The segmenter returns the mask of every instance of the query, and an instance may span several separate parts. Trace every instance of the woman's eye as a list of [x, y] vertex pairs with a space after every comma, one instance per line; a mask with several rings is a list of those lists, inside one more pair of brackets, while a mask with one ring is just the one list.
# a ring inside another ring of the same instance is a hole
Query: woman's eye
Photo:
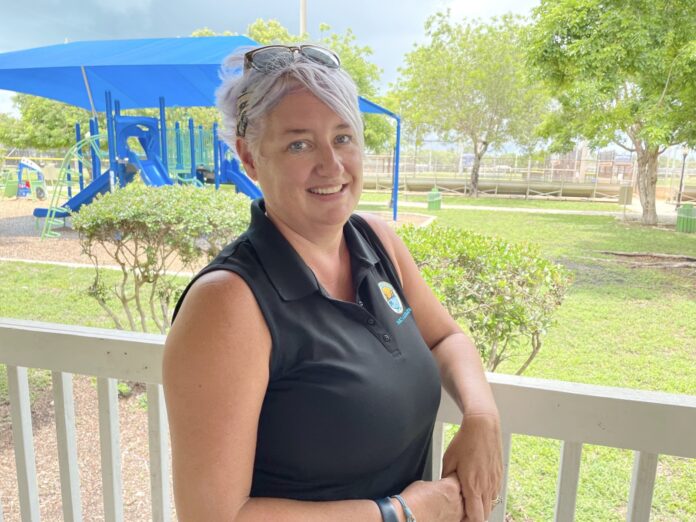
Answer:
[[345, 135], [340, 135], [336, 137], [336, 142], [340, 144], [348, 144], [352, 142], [352, 136], [347, 134], [343, 134]]
[[307, 144], [303, 141], [295, 141], [297, 142], [293, 142], [288, 146], [288, 150], [292, 152], [299, 152], [304, 150], [307, 148]]

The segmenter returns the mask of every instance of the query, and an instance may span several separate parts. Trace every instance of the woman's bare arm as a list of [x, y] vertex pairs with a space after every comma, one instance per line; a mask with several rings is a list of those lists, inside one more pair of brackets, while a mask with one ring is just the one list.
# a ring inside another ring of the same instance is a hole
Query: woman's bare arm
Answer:
[[178, 517], [180, 521], [206, 521], [245, 522], [274, 520], [286, 522], [341, 521], [381, 521], [377, 505], [371, 500], [359, 500], [328, 502], [305, 502], [282, 499], [249, 498], [259, 416], [269, 377], [271, 338], [262, 314], [250, 289], [240, 277], [233, 273], [218, 271], [203, 276], [192, 287], [166, 341], [163, 365], [164, 386], [171, 433], [175, 500]]
[[498, 493], [502, 477], [502, 455], [499, 414], [478, 353], [472, 341], [463, 332], [422, 278], [419, 270], [406, 246], [391, 228], [379, 218], [365, 215], [365, 217], [380, 238], [394, 263], [401, 278], [405, 296], [413, 311], [413, 316], [423, 337], [438, 365], [443, 386], [459, 407], [463, 415], [461, 428], [448, 448], [443, 461], [443, 476], [457, 472], [463, 492], [468, 520], [478, 522], [487, 519], [491, 508], [491, 501]]

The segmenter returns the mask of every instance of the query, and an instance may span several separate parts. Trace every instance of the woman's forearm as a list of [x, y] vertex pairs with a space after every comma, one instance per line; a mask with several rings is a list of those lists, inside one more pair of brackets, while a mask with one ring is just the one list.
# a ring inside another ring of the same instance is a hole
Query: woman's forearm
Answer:
[[[247, 500], [235, 518], [233, 522], [264, 522], [270, 520], [281, 522], [324, 522], [328, 520], [335, 522], [353, 522], [357, 521], [374, 522], [382, 522], [382, 517], [376, 503], [371, 500], [350, 500], [317, 502], [311, 501], [303, 501], [275, 498], [254, 497]], [[401, 507], [392, 499], [396, 512], [400, 522], [405, 520]]]
[[492, 392], [485, 375], [479, 354], [471, 340], [463, 333], [454, 333], [444, 339], [433, 348], [432, 352], [438, 364], [443, 387], [455, 401], [463, 415], [474, 415], [489, 414], [498, 416], [498, 412]]

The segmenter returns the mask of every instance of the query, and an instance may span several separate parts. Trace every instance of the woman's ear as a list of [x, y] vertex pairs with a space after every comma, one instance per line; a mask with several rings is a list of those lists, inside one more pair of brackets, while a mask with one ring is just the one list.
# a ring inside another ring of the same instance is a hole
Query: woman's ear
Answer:
[[255, 161], [247, 140], [238, 136], [235, 142], [237, 153], [244, 166], [246, 174], [254, 181], [258, 181], [256, 170]]

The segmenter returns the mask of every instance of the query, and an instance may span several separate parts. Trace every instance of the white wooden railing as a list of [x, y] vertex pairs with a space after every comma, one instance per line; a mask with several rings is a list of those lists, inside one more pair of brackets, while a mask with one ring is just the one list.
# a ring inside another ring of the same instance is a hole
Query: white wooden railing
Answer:
[[[0, 319], [0, 364], [7, 365], [10, 406], [22, 521], [39, 521], [39, 501], [28, 390], [27, 367], [52, 370], [63, 514], [64, 520], [82, 521], [72, 389], [72, 373], [97, 377], [104, 510], [106, 521], [122, 521], [123, 513], [116, 379], [147, 383], [152, 517], [154, 521], [171, 520], [171, 508], [168, 433], [161, 381], [162, 336], [25, 321]], [[586, 443], [634, 450], [635, 454], [628, 507], [627, 520], [637, 522], [649, 521], [658, 455], [663, 454], [695, 459], [696, 455], [696, 397], [492, 374], [488, 375], [502, 416], [506, 485], [512, 433], [562, 440], [562, 445], [555, 513], [556, 521], [573, 521], [582, 447]], [[452, 400], [444, 394], [437, 418], [442, 422], [459, 423], [461, 416]], [[438, 422], [434, 439], [433, 476], [439, 476], [443, 442], [443, 426]], [[491, 522], [504, 521], [505, 505], [504, 501], [492, 513]], [[0, 503], [0, 522], [4, 519]]]

